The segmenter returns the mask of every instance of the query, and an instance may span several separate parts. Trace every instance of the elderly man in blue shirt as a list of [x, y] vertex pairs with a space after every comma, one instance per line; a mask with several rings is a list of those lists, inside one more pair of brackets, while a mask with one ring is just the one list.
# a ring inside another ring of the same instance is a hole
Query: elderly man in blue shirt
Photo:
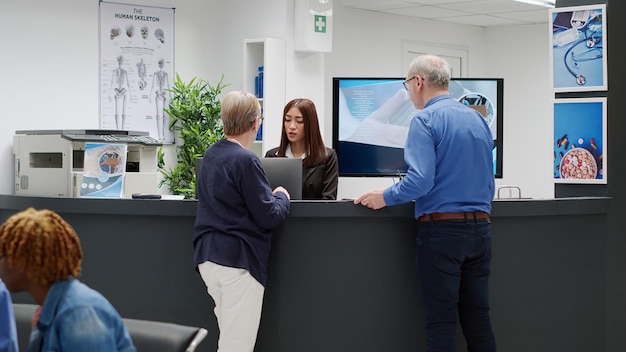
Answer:
[[354, 203], [374, 209], [415, 201], [415, 217], [417, 221], [416, 260], [427, 336], [428, 352], [455, 352], [457, 314], [461, 325], [469, 351], [496, 352], [496, 346], [489, 313], [488, 285], [491, 259], [491, 237], [490, 214], [495, 185], [492, 160], [493, 138], [487, 123], [482, 115], [457, 101], [449, 94], [450, 68], [444, 59], [431, 55], [423, 55], [416, 58], [411, 64], [404, 84], [415, 107], [421, 110], [412, 118], [404, 151], [404, 159], [408, 166], [408, 173], [401, 181], [384, 190], [373, 190], [355, 199]]

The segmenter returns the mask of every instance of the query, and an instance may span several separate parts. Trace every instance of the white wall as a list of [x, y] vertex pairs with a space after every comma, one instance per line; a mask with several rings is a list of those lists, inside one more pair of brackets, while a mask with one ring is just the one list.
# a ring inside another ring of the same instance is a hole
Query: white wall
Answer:
[[0, 31], [3, 35], [0, 65], [4, 72], [3, 83], [0, 87], [0, 114], [3, 124], [0, 134], [0, 171], [0, 191], [5, 194], [13, 192], [13, 170], [12, 139], [16, 129], [52, 129], [88, 127], [96, 128], [98, 120], [98, 24], [97, 20], [98, 6], [97, 1], [83, 2], [79, 1], [41, 2], [29, 0], [0, 1]]
[[[407, 67], [402, 67], [402, 42], [407, 41], [445, 47], [464, 47], [468, 49], [468, 77], [503, 77], [505, 82], [504, 109], [504, 119], [503, 178], [496, 180], [497, 186], [514, 185], [521, 187], [523, 197], [553, 198], [551, 150], [551, 112], [549, 83], [548, 40], [547, 24], [524, 26], [482, 28], [422, 20], [407, 17], [381, 14], [349, 8], [335, 7], [333, 53], [327, 54], [325, 91], [326, 97], [325, 115], [326, 119], [325, 139], [327, 143], [332, 140], [332, 94], [331, 77], [336, 76], [405, 76]], [[354, 198], [373, 187], [382, 188], [390, 186], [395, 180], [390, 178], [340, 177], [338, 198]], [[517, 192], [502, 191], [501, 196], [517, 196]]]
[[[484, 39], [488, 46], [488, 54], [486, 59], [487, 75], [502, 76], [505, 82], [504, 92], [504, 124], [503, 171], [504, 177], [496, 182], [497, 185], [515, 185], [521, 188], [523, 197], [538, 198], [554, 198], [553, 171], [552, 173], [553, 157], [552, 91], [550, 87], [549, 38], [549, 28], [547, 24], [497, 28], [485, 31]], [[503, 190], [502, 195], [508, 195]]]
[[[253, 0], [222, 1], [172, 0], [132, 0], [132, 4], [152, 6], [175, 7], [176, 40], [175, 47], [176, 72], [185, 80], [198, 76], [215, 84], [223, 73], [225, 82], [231, 85], [226, 91], [242, 88], [243, 42], [245, 38], [275, 37], [286, 40], [287, 58], [286, 100], [301, 96], [311, 98], [317, 105], [326, 144], [332, 144], [331, 77], [352, 75], [389, 76], [404, 75], [406, 68], [402, 67], [402, 41], [409, 41], [448, 46], [461, 46], [469, 49], [469, 76], [496, 76], [505, 77], [504, 178], [497, 183], [521, 185], [525, 196], [538, 198], [552, 197], [551, 166], [550, 156], [551, 130], [550, 92], [548, 88], [548, 31], [544, 25], [487, 29], [420, 20], [401, 16], [386, 15], [343, 7], [335, 0], [333, 26], [333, 53], [298, 53], [293, 51], [293, 22], [294, 0], [257, 1]], [[98, 1], [58, 0], [53, 2], [33, 0], [2, 0], [0, 4], [0, 30], [3, 34], [3, 53], [0, 57], [0, 65], [5, 68], [4, 84], [0, 88], [1, 103], [0, 110], [4, 127], [0, 132], [0, 177], [0, 194], [13, 194], [13, 167], [12, 140], [15, 130], [98, 128]], [[348, 180], [341, 178], [339, 197], [355, 197], [367, 189], [391, 184], [391, 179], [366, 179]], [[166, 152], [172, 157], [175, 153], [171, 147]]]
[[[376, 76], [387, 77], [406, 76], [406, 68], [402, 66], [402, 42], [409, 41], [444, 46], [448, 45], [463, 46], [470, 49], [468, 61], [479, 66], [485, 59], [482, 36], [484, 31], [477, 27], [454, 25], [400, 16], [383, 14], [339, 6], [334, 7], [333, 53], [327, 54], [325, 91], [326, 97], [325, 113], [326, 119], [325, 140], [329, 145], [332, 137], [332, 77], [347, 76]], [[338, 190], [338, 198], [354, 198], [371, 188], [384, 188], [393, 184], [392, 178], [350, 177], [341, 177]], [[470, 69], [470, 75], [474, 73]]]
[[[3, 35], [0, 65], [4, 72], [3, 83], [0, 87], [0, 114], [4, 126], [0, 131], [0, 171], [0, 194], [13, 194], [13, 171], [12, 138], [16, 130], [49, 129], [93, 129], [99, 127], [99, 60], [98, 28], [99, 22], [99, 1], [69, 0], [43, 1], [37, 0], [2, 0], [0, 4], [0, 31]], [[202, 2], [191, 0], [133, 0], [132, 4], [166, 7], [176, 7], [176, 26], [175, 59], [176, 70], [186, 81], [194, 76], [201, 76], [211, 80], [219, 79], [223, 60], [221, 55], [216, 55], [225, 40], [221, 33], [219, 1]]]

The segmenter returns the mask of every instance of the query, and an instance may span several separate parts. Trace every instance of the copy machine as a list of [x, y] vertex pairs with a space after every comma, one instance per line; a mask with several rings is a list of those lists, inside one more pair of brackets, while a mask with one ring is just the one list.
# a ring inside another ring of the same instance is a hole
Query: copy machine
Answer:
[[125, 170], [123, 198], [131, 198], [133, 193], [157, 193], [158, 185], [157, 154], [162, 142], [150, 137], [147, 132], [111, 130], [18, 130], [14, 136], [13, 147], [15, 166], [14, 170], [15, 190], [15, 195], [25, 195], [59, 197], [80, 197], [80, 187], [82, 180], [84, 161], [85, 143], [104, 143], [127, 144], [127, 152]]

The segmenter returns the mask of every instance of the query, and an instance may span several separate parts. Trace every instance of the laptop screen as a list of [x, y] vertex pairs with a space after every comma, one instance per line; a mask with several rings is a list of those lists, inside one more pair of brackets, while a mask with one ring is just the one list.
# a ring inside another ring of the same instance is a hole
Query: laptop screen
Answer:
[[271, 157], [267, 158], [260, 158], [267, 178], [272, 189], [278, 186], [283, 186], [289, 193], [292, 200], [298, 200], [302, 199], [302, 159], [298, 158]]
[[[302, 159], [298, 158], [289, 158], [273, 157], [271, 158], [260, 158], [267, 178], [270, 184], [272, 190], [278, 186], [283, 186], [290, 194], [291, 199], [296, 200], [302, 200]], [[195, 166], [196, 178], [200, 177], [200, 172], [203, 157], [197, 157], [195, 161]]]

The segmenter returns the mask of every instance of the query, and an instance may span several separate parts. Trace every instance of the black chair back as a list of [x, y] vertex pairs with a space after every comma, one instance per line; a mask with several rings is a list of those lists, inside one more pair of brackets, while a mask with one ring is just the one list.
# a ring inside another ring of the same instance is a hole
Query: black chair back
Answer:
[[32, 319], [35, 313], [38, 306], [34, 304], [26, 304], [14, 303], [13, 308], [16, 320], [16, 327], [17, 331], [19, 348], [20, 352], [26, 352], [29, 341], [32, 328]]
[[[123, 318], [124, 323], [127, 328], [135, 346], [138, 352], [151, 352], [155, 351], [166, 352], [193, 352], [208, 334], [208, 330], [203, 328], [163, 322], [135, 319]], [[25, 352], [27, 348], [32, 328], [32, 319], [38, 306], [34, 304], [22, 304], [14, 303], [13, 306], [16, 319], [16, 323], [20, 352]]]
[[189, 326], [163, 322], [123, 318], [124, 322], [132, 338], [134, 345], [138, 352], [149, 352], [153, 351], [168, 352], [194, 352], [202, 340], [208, 335], [208, 331], [203, 328]]

